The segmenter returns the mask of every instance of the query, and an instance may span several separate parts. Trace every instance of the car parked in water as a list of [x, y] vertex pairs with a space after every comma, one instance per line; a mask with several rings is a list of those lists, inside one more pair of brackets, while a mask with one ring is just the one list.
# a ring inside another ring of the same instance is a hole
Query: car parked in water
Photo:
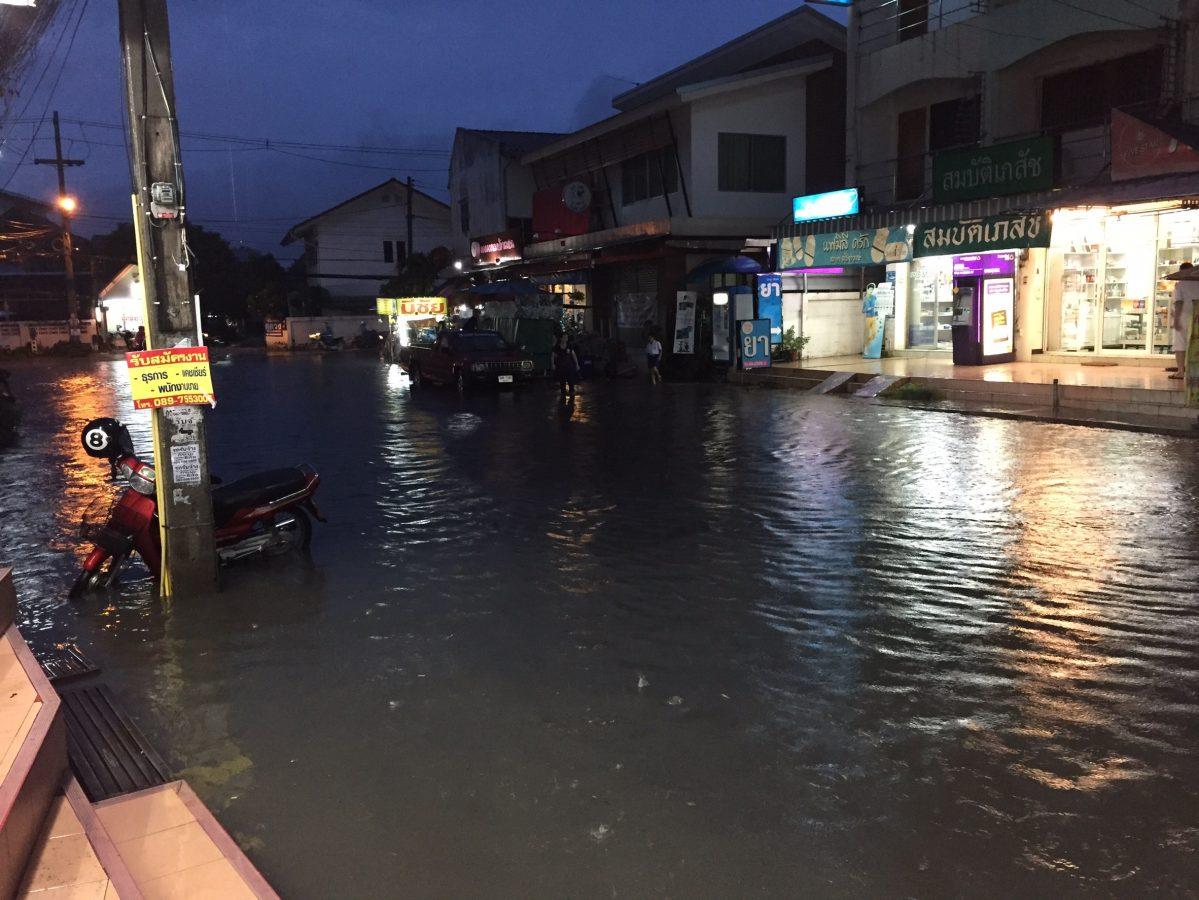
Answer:
[[534, 363], [530, 354], [511, 344], [497, 331], [448, 330], [439, 332], [432, 343], [417, 343], [400, 349], [399, 364], [407, 371], [414, 387], [429, 383], [453, 385], [462, 390], [479, 384], [514, 385], [530, 381], [534, 374]]

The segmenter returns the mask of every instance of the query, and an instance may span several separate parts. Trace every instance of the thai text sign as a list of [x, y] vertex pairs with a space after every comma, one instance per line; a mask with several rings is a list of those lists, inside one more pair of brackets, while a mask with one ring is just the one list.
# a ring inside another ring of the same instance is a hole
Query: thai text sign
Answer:
[[912, 255], [906, 228], [896, 227], [861, 231], [849, 231], [819, 234], [781, 239], [779, 246], [779, 268], [784, 270], [820, 267], [881, 265], [886, 263], [910, 261]]
[[215, 405], [207, 347], [138, 351], [125, 353], [134, 405], [135, 409], [155, 409], [186, 405]]
[[986, 218], [927, 224], [917, 227], [912, 253], [916, 257], [986, 252], [995, 250], [1036, 247], [1048, 247], [1050, 242], [1050, 221], [1044, 212], [1011, 214]]
[[378, 315], [408, 317], [445, 316], [447, 312], [447, 299], [442, 297], [416, 297], [412, 298], [377, 298], [377, 311]]
[[1199, 172], [1199, 151], [1165, 131], [1123, 111], [1113, 109], [1111, 115], [1111, 180], [1116, 181], [1173, 173]]
[[472, 258], [482, 264], [491, 264], [522, 259], [522, 244], [520, 232], [514, 231], [506, 231], [495, 234], [477, 238], [472, 241], [470, 247]]
[[1053, 139], [1049, 137], [1038, 137], [986, 147], [940, 153], [933, 157], [933, 197], [938, 202], [964, 200], [1052, 189], [1054, 180]]
[[771, 322], [770, 333], [772, 346], [781, 344], [783, 336], [782, 293], [782, 276], [778, 273], [763, 273], [756, 276], [757, 281], [758, 305], [757, 314], [759, 318], [766, 319]]
[[770, 322], [766, 319], [752, 319], [738, 322], [740, 359], [742, 369], [767, 368], [771, 366]]

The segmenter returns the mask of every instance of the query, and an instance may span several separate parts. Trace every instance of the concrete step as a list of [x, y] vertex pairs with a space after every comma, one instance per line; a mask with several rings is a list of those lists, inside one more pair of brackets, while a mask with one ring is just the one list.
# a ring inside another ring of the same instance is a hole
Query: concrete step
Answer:
[[828, 375], [824, 380], [811, 389], [811, 393], [818, 394], [827, 394], [839, 392], [844, 392], [853, 381], [855, 373], [849, 372], [834, 372]]
[[175, 782], [91, 805], [79, 785], [72, 779], [55, 799], [51, 811], [31, 853], [17, 897], [23, 900], [51, 900], [58, 896], [129, 900], [144, 898], [212, 898], [218, 900], [252, 900], [278, 897], [185, 782]]
[[853, 392], [853, 397], [871, 399], [877, 397], [885, 391], [902, 382], [907, 382], [906, 378], [900, 376], [882, 375], [877, 375]]
[[0, 573], [0, 615], [5, 626], [0, 637], [0, 897], [10, 897], [16, 891], [23, 869], [65, 775], [67, 763], [65, 730], [59, 698], [12, 621], [16, 601], [10, 570], [4, 568]]

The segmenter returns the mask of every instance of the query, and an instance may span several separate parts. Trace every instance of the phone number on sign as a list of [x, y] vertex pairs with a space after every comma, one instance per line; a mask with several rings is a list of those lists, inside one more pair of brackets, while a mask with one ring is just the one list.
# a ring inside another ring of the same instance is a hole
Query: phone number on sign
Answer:
[[148, 409], [163, 408], [182, 405], [210, 405], [212, 398], [203, 394], [175, 394], [173, 395], [139, 400], [135, 400], [134, 405], [135, 409]]

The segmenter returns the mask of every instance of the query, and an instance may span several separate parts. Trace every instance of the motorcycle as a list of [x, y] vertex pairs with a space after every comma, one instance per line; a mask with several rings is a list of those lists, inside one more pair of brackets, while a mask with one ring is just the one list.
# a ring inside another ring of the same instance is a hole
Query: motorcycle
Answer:
[[[154, 467], [136, 457], [128, 428], [113, 418], [100, 418], [88, 423], [82, 431], [82, 445], [89, 456], [108, 461], [113, 478], [124, 477], [128, 486], [113, 498], [98, 498], [84, 511], [79, 536], [94, 545], [68, 595], [76, 599], [89, 590], [111, 588], [135, 552], [155, 577], [160, 576], [161, 546]], [[312, 531], [311, 518], [326, 522], [313, 501], [320, 477], [310, 465], [264, 471], [227, 484], [220, 484], [211, 491], [218, 561], [226, 563], [256, 555], [272, 557], [309, 549]]]

